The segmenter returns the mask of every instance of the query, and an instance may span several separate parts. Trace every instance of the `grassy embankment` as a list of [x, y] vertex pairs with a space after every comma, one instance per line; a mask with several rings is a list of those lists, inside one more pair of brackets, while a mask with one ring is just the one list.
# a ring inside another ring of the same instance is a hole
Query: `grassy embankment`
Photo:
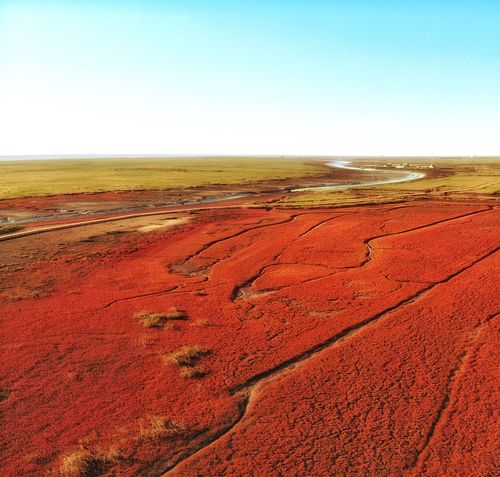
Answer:
[[387, 203], [416, 198], [457, 199], [472, 199], [476, 200], [498, 198], [500, 193], [500, 158], [496, 160], [489, 158], [483, 160], [479, 158], [472, 161], [445, 159], [437, 161], [427, 161], [435, 164], [436, 170], [419, 170], [428, 173], [428, 177], [415, 181], [366, 187], [359, 187], [343, 191], [328, 191], [306, 192], [292, 195], [283, 199], [277, 203], [278, 206], [293, 207], [308, 207], [343, 205], [370, 203]]
[[325, 167], [311, 162], [306, 159], [281, 158], [207, 158], [106, 159], [9, 161], [0, 162], [0, 199], [20, 197], [28, 197], [72, 193], [82, 193], [123, 190], [148, 190], [181, 189], [194, 187], [238, 184], [269, 180], [317, 176], [330, 172]]

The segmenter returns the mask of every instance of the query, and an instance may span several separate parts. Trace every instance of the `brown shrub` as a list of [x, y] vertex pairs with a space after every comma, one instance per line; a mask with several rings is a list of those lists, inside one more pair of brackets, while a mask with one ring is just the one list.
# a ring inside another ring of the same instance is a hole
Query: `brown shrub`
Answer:
[[178, 423], [170, 420], [162, 416], [154, 416], [149, 416], [143, 421], [140, 424], [139, 438], [144, 439], [151, 439], [170, 438], [175, 437], [182, 433], [184, 427]]
[[165, 314], [169, 320], [182, 320], [187, 319], [187, 315], [186, 312], [175, 307], [170, 307]]
[[68, 477], [89, 477], [98, 474], [103, 463], [100, 458], [86, 450], [78, 450], [66, 455], [63, 459], [60, 469], [61, 476]]
[[180, 375], [184, 378], [188, 379], [199, 378], [206, 376], [207, 372], [203, 367], [199, 366], [185, 366], [180, 368]]
[[0, 225], [0, 235], [5, 234], [7, 234], [15, 232], [21, 230], [22, 228], [21, 226], [11, 225]]
[[99, 475], [111, 466], [111, 464], [117, 460], [123, 458], [123, 456], [116, 448], [111, 448], [105, 451], [101, 450], [94, 452], [83, 449], [71, 452], [63, 458], [59, 471], [60, 475], [66, 477], [91, 477]]
[[203, 356], [204, 356], [210, 353], [206, 348], [196, 345], [187, 345], [189, 346], [184, 346], [175, 351], [162, 356], [162, 358], [165, 363], [177, 365], [183, 367], [194, 367]]
[[142, 311], [135, 313], [135, 317], [140, 320], [143, 326], [147, 328], [160, 328], [164, 326], [167, 321], [172, 320], [177, 320], [186, 319], [187, 315], [182, 311], [172, 306], [167, 312], [156, 312]]

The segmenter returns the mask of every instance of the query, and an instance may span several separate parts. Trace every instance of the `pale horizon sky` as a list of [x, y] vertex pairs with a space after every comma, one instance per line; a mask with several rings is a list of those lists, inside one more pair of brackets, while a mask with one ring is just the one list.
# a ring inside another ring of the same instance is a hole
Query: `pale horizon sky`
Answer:
[[203, 154], [362, 155], [500, 155], [500, 3], [483, 0], [340, 0], [234, 1], [86, 0], [0, 0], [0, 156], [45, 154]]

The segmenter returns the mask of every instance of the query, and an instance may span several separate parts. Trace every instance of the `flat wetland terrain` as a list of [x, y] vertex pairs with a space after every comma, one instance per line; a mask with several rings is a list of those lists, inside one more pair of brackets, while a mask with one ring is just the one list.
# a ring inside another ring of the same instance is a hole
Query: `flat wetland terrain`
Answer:
[[0, 161], [0, 199], [37, 196], [127, 190], [138, 190], [173, 189], [212, 185], [227, 185], [254, 182], [260, 180], [284, 179], [324, 174], [325, 170], [318, 165], [298, 159], [240, 158], [186, 158], [151, 159], [121, 158], [13, 161]]
[[[499, 162], [494, 159], [356, 159], [360, 168], [382, 168], [390, 162], [389, 172], [354, 171], [326, 167], [324, 158], [181, 158], [175, 159], [122, 159], [58, 161], [0, 162], [0, 318], [1, 322], [0, 411], [2, 418], [0, 475], [123, 476], [321, 476], [325, 475], [486, 476], [495, 475], [498, 394], [494, 371], [498, 359], [500, 294]], [[403, 171], [422, 171], [427, 176], [416, 181], [365, 187], [363, 183], [398, 171], [401, 162]], [[344, 189], [315, 189], [332, 184]], [[310, 190], [289, 192], [304, 186]]]

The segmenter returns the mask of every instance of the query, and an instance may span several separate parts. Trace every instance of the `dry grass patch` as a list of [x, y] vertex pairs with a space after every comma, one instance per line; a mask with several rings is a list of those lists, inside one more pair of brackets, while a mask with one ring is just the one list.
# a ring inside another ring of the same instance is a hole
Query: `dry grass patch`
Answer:
[[123, 453], [116, 448], [112, 447], [106, 450], [99, 450], [97, 454], [98, 454], [99, 458], [109, 463], [110, 462], [115, 462], [115, 461], [124, 459], [124, 457]]
[[209, 354], [209, 350], [203, 347], [195, 345], [194, 346], [188, 345], [189, 346], [184, 346], [173, 352], [163, 355], [162, 359], [165, 363], [170, 364], [177, 365], [183, 367], [192, 367], [196, 366], [201, 358], [202, 357]]
[[162, 416], [149, 416], [140, 423], [139, 439], [152, 439], [171, 438], [179, 436], [184, 430], [184, 426], [174, 421], [172, 421]]
[[203, 377], [207, 374], [207, 370], [204, 368], [200, 366], [185, 366], [180, 368], [180, 375], [184, 378], [188, 379], [199, 378]]
[[177, 350], [162, 356], [164, 363], [178, 366], [180, 369], [180, 375], [185, 378], [200, 378], [208, 374], [208, 371], [199, 365], [199, 362], [202, 357], [207, 355], [211, 352], [206, 348], [195, 345], [193, 346], [185, 346]]
[[187, 318], [187, 314], [183, 311], [178, 309], [175, 307], [171, 307], [168, 311], [164, 312], [150, 312], [145, 310], [138, 312], [134, 315], [142, 324], [146, 328], [161, 328], [165, 326], [166, 322], [173, 320], [183, 320]]
[[71, 453], [64, 457], [60, 469], [61, 476], [68, 477], [88, 477], [98, 475], [101, 471], [103, 462], [97, 456], [86, 450], [80, 450]]
[[145, 328], [159, 328], [163, 327], [167, 319], [164, 313], [154, 313], [146, 311], [142, 311], [135, 313], [135, 317], [140, 321]]
[[101, 451], [91, 452], [88, 450], [83, 449], [72, 452], [66, 455], [63, 459], [59, 471], [59, 475], [66, 477], [91, 477], [100, 475], [104, 472], [116, 461], [123, 458], [123, 456], [116, 448], [112, 448], [106, 451]]
[[167, 319], [172, 320], [183, 320], [187, 319], [187, 314], [186, 312], [175, 307], [170, 307], [167, 311], [166, 313]]
[[22, 227], [21, 226], [11, 225], [0, 225], [0, 235], [12, 233], [17, 231], [22, 230]]

